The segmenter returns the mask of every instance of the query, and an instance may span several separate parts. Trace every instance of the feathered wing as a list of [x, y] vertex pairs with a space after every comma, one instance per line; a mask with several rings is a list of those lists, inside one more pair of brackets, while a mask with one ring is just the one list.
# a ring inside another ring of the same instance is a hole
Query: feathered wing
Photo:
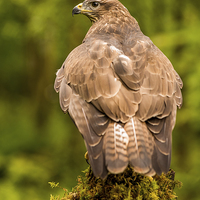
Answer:
[[[146, 174], [153, 174], [154, 170], [158, 175], [163, 172], [167, 173], [170, 167], [171, 155], [171, 136], [175, 123], [177, 106], [181, 108], [182, 100], [181, 90], [182, 86], [182, 82], [180, 78], [173, 68], [170, 62], [162, 52], [156, 47], [154, 45], [148, 37], [142, 35], [137, 38], [131, 37], [127, 42], [128, 45], [124, 45], [123, 50], [125, 56], [117, 57], [116, 64], [114, 67], [116, 72], [126, 86], [131, 90], [140, 91], [141, 100], [138, 104], [138, 109], [135, 115], [132, 119], [132, 131], [130, 131], [133, 135], [128, 148], [130, 163], [135, 167], [135, 171]], [[135, 149], [133, 147], [132, 141], [141, 141], [141, 146], [142, 156], [139, 155], [140, 149], [139, 150], [135, 143]], [[135, 125], [141, 127], [136, 130]], [[131, 159], [134, 157], [129, 155], [135, 155], [134, 159]], [[137, 148], [139, 151], [134, 152]]]
[[108, 117], [104, 114], [100, 112], [91, 104], [86, 102], [80, 95], [76, 94], [68, 84], [66, 80], [65, 75], [64, 66], [57, 72], [57, 76], [54, 87], [57, 92], [59, 92], [60, 104], [61, 107], [64, 112], [68, 112], [74, 122], [81, 133], [84, 139], [88, 152], [90, 162], [94, 175], [100, 177], [105, 178], [107, 174], [107, 169], [105, 165], [104, 155], [103, 148], [103, 139], [106, 130], [110, 121]]
[[153, 44], [150, 39], [140, 34], [138, 38], [130, 37], [124, 45], [118, 44], [117, 40], [108, 42], [96, 39], [84, 43], [72, 51], [57, 74], [55, 85], [55, 90], [59, 92], [60, 104], [64, 112], [68, 112], [84, 138], [93, 172], [98, 177], [105, 178], [108, 172], [117, 173], [123, 172], [129, 163], [133, 166], [135, 171], [147, 175], [160, 174], [168, 171], [171, 158], [171, 133], [175, 123], [176, 111], [176, 106], [181, 106], [182, 100], [180, 89], [183, 86], [181, 80], [166, 57]]

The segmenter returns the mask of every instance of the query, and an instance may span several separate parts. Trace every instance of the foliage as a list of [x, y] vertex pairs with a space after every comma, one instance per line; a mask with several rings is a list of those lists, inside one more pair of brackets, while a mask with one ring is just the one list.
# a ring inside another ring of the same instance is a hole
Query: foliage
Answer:
[[[65, 192], [64, 196], [60, 199], [59, 197], [53, 197], [51, 194], [51, 200], [57, 199], [60, 200], [92, 200], [96, 199], [107, 200], [107, 199], [114, 200], [158, 200], [170, 199], [173, 200], [178, 199], [173, 189], [176, 187], [180, 188], [182, 183], [178, 181], [174, 181], [175, 172], [171, 169], [166, 175], [162, 174], [161, 176], [157, 176], [151, 177], [143, 176], [134, 172], [131, 167], [127, 167], [124, 173], [115, 175], [110, 173], [107, 178], [104, 180], [94, 177], [90, 167], [84, 171], [84, 176], [78, 176], [78, 182], [77, 186], [72, 189], [72, 192]], [[58, 184], [50, 183], [54, 187], [58, 187]]]
[[[61, 66], [63, 61], [71, 50], [81, 43], [90, 25], [90, 21], [85, 16], [76, 16], [72, 19], [71, 12], [74, 6], [78, 4], [81, 0], [0, 0], [0, 8], [0, 107], [0, 198], [6, 200], [10, 199], [19, 200], [26, 198], [35, 200], [48, 199], [51, 189], [48, 185], [49, 181], [59, 182], [69, 190], [75, 186], [78, 173], [85, 169], [87, 165], [83, 157], [85, 150], [82, 138], [68, 116], [63, 114], [59, 108], [58, 97], [53, 88], [56, 70]], [[176, 125], [173, 135], [172, 168], [176, 170], [176, 176], [183, 184], [183, 189], [175, 191], [181, 200], [195, 200], [200, 199], [199, 187], [200, 181], [200, 175], [199, 171], [200, 165], [199, 152], [200, 134], [200, 80], [200, 64], [199, 60], [200, 50], [200, 13], [200, 0], [142, 0], [120, 0], [138, 21], [143, 33], [149, 36], [158, 47], [166, 54], [181, 77], [184, 83], [183, 92], [183, 107], [178, 112]]]

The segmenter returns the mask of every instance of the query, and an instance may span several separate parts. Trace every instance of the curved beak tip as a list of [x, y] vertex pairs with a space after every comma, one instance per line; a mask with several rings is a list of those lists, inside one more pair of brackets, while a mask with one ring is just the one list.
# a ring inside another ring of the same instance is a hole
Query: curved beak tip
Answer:
[[80, 14], [81, 12], [82, 3], [78, 5], [73, 8], [72, 12], [72, 16], [74, 16], [74, 14]]
[[80, 14], [81, 10], [77, 7], [74, 7], [72, 11], [72, 16], [74, 16], [74, 14]]

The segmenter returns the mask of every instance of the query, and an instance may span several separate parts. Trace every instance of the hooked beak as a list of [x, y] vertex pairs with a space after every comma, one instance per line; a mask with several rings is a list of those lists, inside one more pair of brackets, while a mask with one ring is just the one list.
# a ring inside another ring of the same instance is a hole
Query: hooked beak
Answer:
[[73, 16], [75, 14], [83, 14], [87, 15], [87, 13], [91, 13], [92, 11], [83, 5], [83, 3], [81, 3], [79, 4], [73, 8], [72, 15]]
[[80, 14], [82, 10], [82, 3], [79, 4], [73, 8], [72, 12], [72, 16], [74, 16], [74, 14]]

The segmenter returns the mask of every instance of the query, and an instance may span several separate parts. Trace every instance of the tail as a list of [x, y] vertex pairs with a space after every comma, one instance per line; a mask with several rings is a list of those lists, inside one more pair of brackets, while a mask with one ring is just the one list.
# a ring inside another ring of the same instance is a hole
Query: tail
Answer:
[[146, 123], [139, 120], [135, 117], [133, 117], [125, 124], [114, 122], [110, 123], [107, 129], [104, 140], [105, 162], [107, 169], [112, 173], [119, 173], [123, 172], [129, 163], [133, 167], [135, 172], [151, 176], [156, 173], [152, 166], [152, 157], [154, 150], [154, 138], [148, 129]]

